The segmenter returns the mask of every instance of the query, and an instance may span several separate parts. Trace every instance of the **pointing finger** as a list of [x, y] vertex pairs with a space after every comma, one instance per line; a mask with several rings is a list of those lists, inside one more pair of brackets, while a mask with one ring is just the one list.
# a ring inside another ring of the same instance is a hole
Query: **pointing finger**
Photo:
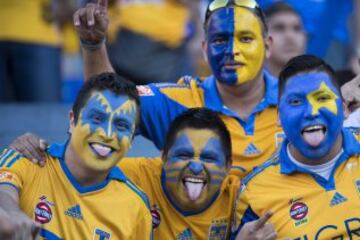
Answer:
[[262, 228], [272, 215], [273, 214], [269, 211], [268, 210], [265, 214], [256, 221], [254, 226], [254, 230], [258, 230], [258, 229]]

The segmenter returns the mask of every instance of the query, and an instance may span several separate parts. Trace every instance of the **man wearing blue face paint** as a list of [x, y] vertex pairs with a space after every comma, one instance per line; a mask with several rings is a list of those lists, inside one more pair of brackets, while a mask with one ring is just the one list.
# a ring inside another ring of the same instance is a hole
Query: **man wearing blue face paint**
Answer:
[[[280, 74], [279, 113], [280, 120], [286, 134], [286, 138], [279, 151], [268, 161], [256, 169], [244, 179], [236, 208], [236, 220], [235, 227], [238, 231], [246, 222], [256, 219], [267, 209], [275, 213], [268, 222], [273, 224], [279, 238], [291, 237], [291, 239], [359, 239], [360, 215], [360, 156], [359, 131], [353, 133], [346, 129], [342, 128], [344, 118], [342, 98], [334, 72], [329, 65], [314, 56], [304, 55], [291, 59]], [[271, 193], [270, 197], [263, 198], [265, 192]], [[235, 238], [236, 230], [232, 236]]]
[[[159, 149], [163, 149], [165, 142], [165, 137], [172, 120], [181, 113], [192, 107], [205, 107], [222, 113], [222, 118], [230, 131], [233, 144], [233, 169], [239, 176], [243, 176], [256, 165], [261, 163], [270, 156], [282, 139], [282, 130], [277, 124], [276, 118], [277, 112], [277, 80], [262, 71], [266, 52], [265, 42], [266, 26], [260, 10], [255, 1], [233, 0], [215, 0], [207, 8], [206, 19], [204, 24], [206, 35], [203, 45], [213, 75], [202, 81], [196, 78], [185, 77], [177, 84], [152, 84], [145, 86], [138, 86], [138, 90], [141, 97], [141, 114], [140, 133], [153, 141]], [[104, 71], [113, 71], [108, 59], [104, 42], [104, 37], [107, 30], [107, 0], [99, 0], [98, 3], [89, 4], [75, 13], [74, 22], [82, 43], [85, 68], [85, 78]], [[173, 82], [173, 78], [168, 80]]]
[[123, 173], [116, 165], [127, 152], [134, 134], [138, 117], [139, 101], [135, 85], [122, 79], [113, 72], [95, 76], [85, 83], [78, 96], [70, 113], [70, 137], [66, 144], [54, 144], [49, 147], [46, 154], [47, 165], [43, 168], [33, 164], [14, 150], [8, 149], [0, 156], [0, 210], [1, 222], [6, 219], [8, 224], [0, 226], [0, 239], [34, 239], [38, 232], [43, 239], [152, 239], [152, 221], [147, 196], [136, 187]]

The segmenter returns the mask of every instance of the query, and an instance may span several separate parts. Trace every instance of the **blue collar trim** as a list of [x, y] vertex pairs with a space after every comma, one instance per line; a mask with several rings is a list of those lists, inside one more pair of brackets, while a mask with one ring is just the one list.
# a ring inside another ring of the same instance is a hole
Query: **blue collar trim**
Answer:
[[165, 181], [166, 181], [165, 177], [165, 173], [163, 169], [162, 168], [161, 179], [161, 185], [162, 189], [171, 205], [181, 214], [186, 217], [202, 213], [203, 212], [209, 208], [212, 205], [219, 195], [220, 191], [219, 191], [215, 194], [211, 200], [208, 205], [202, 208], [197, 211], [184, 211], [179, 208], [175, 203], [170, 196], [170, 194], [165, 187], [166, 185]]
[[122, 182], [126, 182], [127, 178], [126, 177], [120, 169], [116, 166], [111, 169], [108, 175], [104, 181], [98, 184], [93, 185], [84, 187], [80, 185], [69, 169], [64, 160], [65, 152], [66, 148], [68, 144], [68, 140], [66, 143], [62, 144], [54, 144], [49, 147], [47, 151], [52, 157], [59, 159], [61, 167], [68, 179], [76, 190], [80, 193], [82, 194], [99, 190], [103, 188], [112, 180], [117, 180]]
[[353, 155], [360, 154], [360, 144], [353, 135], [348, 129], [342, 128], [343, 142], [343, 152], [340, 156], [335, 165], [328, 181], [320, 176], [314, 174], [308, 170], [304, 168], [298, 166], [291, 161], [288, 155], [286, 149], [289, 141], [286, 137], [281, 147], [280, 154], [280, 170], [281, 174], [289, 175], [293, 173], [298, 172], [312, 175], [317, 182], [328, 191], [336, 189], [335, 188], [334, 175], [337, 169], [342, 163], [348, 159]]

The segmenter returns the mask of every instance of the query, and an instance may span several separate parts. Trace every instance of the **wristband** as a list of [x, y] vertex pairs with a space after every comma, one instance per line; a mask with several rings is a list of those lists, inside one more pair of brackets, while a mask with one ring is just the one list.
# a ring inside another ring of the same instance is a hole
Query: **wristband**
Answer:
[[81, 47], [87, 50], [96, 50], [100, 49], [105, 42], [106, 40], [105, 36], [104, 38], [97, 43], [96, 43], [89, 41], [84, 40], [80, 38], [80, 43]]

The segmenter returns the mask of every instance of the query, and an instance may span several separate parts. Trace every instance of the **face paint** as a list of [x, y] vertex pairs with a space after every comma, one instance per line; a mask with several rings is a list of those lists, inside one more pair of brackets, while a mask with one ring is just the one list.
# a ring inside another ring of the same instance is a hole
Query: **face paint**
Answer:
[[173, 201], [183, 210], [188, 211], [193, 210], [195, 211], [207, 206], [220, 189], [221, 184], [227, 173], [226, 161], [219, 137], [214, 131], [207, 129], [200, 129], [186, 128], [179, 132], [174, 142], [167, 155], [167, 160], [164, 165], [165, 178], [166, 180], [165, 186]]
[[261, 21], [256, 16], [256, 15], [247, 9], [240, 7], [223, 8], [216, 11], [212, 14], [209, 20], [207, 32], [207, 56], [214, 76], [222, 83], [229, 85], [237, 85], [245, 83], [254, 79], [260, 72], [264, 61], [265, 53], [265, 46], [262, 31]]
[[343, 121], [344, 117], [341, 98], [338, 91], [332, 83], [329, 75], [324, 72], [312, 72], [308, 73], [303, 73], [293, 76], [288, 80], [281, 98], [279, 107], [281, 123], [289, 140], [302, 155], [308, 159], [315, 160], [325, 156], [331, 149], [335, 143], [341, 131]]
[[124, 157], [129, 149], [131, 140], [135, 130], [136, 112], [137, 110], [135, 101], [131, 100], [126, 96], [118, 96], [108, 90], [100, 92], [96, 92], [91, 96], [86, 104], [81, 110], [78, 121], [73, 130], [71, 138], [71, 143], [76, 152], [81, 158], [86, 166], [94, 170], [108, 170]]

